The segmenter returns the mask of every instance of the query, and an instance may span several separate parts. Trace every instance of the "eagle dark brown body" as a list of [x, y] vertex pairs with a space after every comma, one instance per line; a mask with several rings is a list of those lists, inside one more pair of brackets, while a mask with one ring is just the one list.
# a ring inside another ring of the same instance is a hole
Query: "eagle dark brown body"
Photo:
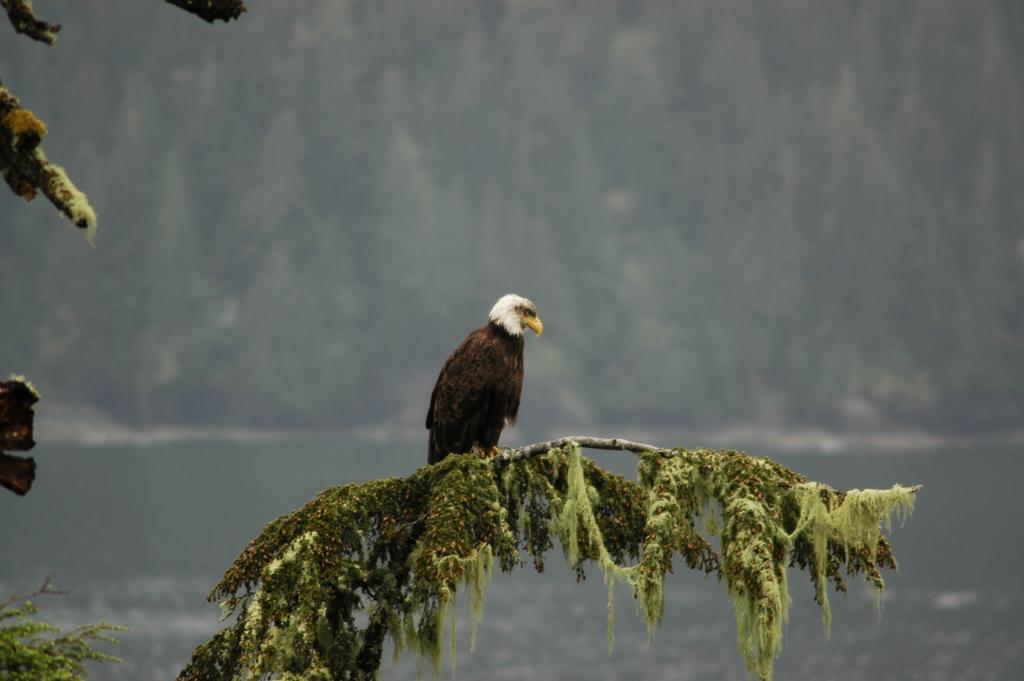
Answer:
[[469, 334], [447, 359], [434, 386], [426, 419], [426, 426], [429, 430], [428, 447], [428, 463], [437, 463], [450, 453], [467, 453], [477, 446], [487, 453], [496, 446], [503, 428], [514, 423], [518, 412], [524, 372], [523, 363], [524, 338], [522, 334], [512, 335], [493, 320]]

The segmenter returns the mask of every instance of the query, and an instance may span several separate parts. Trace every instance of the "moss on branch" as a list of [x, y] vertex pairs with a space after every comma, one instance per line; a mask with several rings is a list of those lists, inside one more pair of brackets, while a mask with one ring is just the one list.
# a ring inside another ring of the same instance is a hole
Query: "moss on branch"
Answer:
[[17, 33], [23, 34], [33, 39], [51, 46], [56, 44], [57, 33], [62, 29], [60, 25], [49, 23], [39, 19], [35, 16], [31, 0], [0, 0], [0, 6], [5, 10], [12, 25]]
[[46, 133], [46, 126], [30, 111], [22, 107], [14, 95], [0, 83], [0, 174], [14, 193], [29, 201], [35, 198], [37, 191], [42, 192], [60, 212], [66, 216], [75, 226], [86, 230], [87, 239], [93, 240], [97, 222], [96, 215], [87, 198], [72, 182], [63, 168], [50, 162], [39, 145]]
[[[85, 194], [74, 185], [63, 168], [49, 161], [39, 145], [47, 130], [45, 125], [29, 110], [22, 108], [16, 97], [0, 83], [0, 175], [16, 195], [30, 202], [40, 191], [77, 227], [84, 229], [91, 244], [94, 240], [97, 221], [96, 215]], [[24, 34], [33, 39], [54, 46], [61, 26], [40, 20], [35, 15], [31, 0], [0, 0], [0, 6], [6, 13], [16, 32]], [[211, 23], [217, 20], [227, 21], [238, 18], [246, 9], [243, 0], [164, 0]]]
[[[740, 650], [749, 670], [761, 679], [770, 679], [789, 606], [787, 571], [792, 566], [808, 570], [827, 627], [830, 620], [825, 583], [845, 591], [845, 578], [862, 573], [879, 595], [884, 586], [879, 569], [896, 567], [884, 534], [894, 513], [910, 513], [917, 488], [841, 492], [811, 481], [772, 461], [727, 451], [622, 447], [640, 452], [636, 483], [605, 471], [581, 455], [579, 445], [562, 443], [541, 456], [536, 452], [502, 460], [500, 465], [472, 456], [453, 456], [406, 477], [328, 489], [303, 507], [269, 524], [246, 548], [209, 595], [236, 621], [197, 649], [179, 680], [273, 676], [283, 679], [368, 679], [377, 675], [386, 638], [393, 642], [396, 655], [410, 646], [440, 669], [446, 615], [451, 615], [449, 662], [455, 667], [454, 605], [458, 591], [468, 591], [474, 634], [494, 560], [506, 572], [523, 563], [525, 553], [539, 572], [556, 540], [580, 577], [587, 565], [597, 564], [609, 586], [608, 643], [612, 646], [614, 626], [613, 593], [616, 582], [630, 587], [652, 632], [664, 614], [664, 578], [679, 558], [688, 567], [717, 575], [724, 582], [735, 608]], [[718, 534], [720, 552], [708, 540]]]

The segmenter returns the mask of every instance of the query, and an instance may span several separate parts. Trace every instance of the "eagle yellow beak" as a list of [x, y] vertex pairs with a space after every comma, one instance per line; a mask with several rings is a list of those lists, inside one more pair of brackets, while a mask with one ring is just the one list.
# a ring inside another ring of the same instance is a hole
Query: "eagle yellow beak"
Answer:
[[525, 317], [523, 321], [528, 326], [535, 332], [538, 337], [542, 335], [543, 331], [543, 325], [539, 317]]

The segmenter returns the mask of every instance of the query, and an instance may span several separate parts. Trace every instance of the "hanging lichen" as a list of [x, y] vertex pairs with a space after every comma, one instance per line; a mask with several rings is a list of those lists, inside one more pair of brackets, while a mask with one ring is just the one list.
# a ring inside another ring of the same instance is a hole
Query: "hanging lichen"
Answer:
[[[371, 678], [380, 663], [385, 638], [391, 638], [398, 652], [409, 644], [440, 668], [443, 617], [453, 602], [460, 583], [470, 584], [471, 605], [477, 615], [482, 611], [483, 591], [494, 555], [508, 571], [517, 561], [516, 544], [499, 501], [493, 470], [487, 461], [473, 457], [452, 457], [441, 465], [425, 468], [406, 479], [392, 479], [328, 489], [301, 509], [270, 524], [259, 537], [249, 545], [210, 595], [212, 600], [221, 600], [227, 612], [239, 611], [235, 625], [200, 648], [180, 679], [232, 679], [243, 670], [251, 676], [275, 673], [284, 678]], [[366, 612], [365, 622], [356, 618], [359, 611]]]
[[[678, 557], [689, 567], [718, 575], [734, 603], [741, 653], [751, 673], [769, 680], [789, 608], [787, 567], [807, 568], [827, 630], [830, 619], [825, 583], [845, 592], [842, 570], [851, 575], [862, 573], [879, 594], [883, 586], [879, 568], [896, 566], [883, 532], [893, 512], [910, 512], [916, 488], [840, 492], [807, 480], [777, 463], [735, 452], [651, 449], [640, 455], [637, 483], [606, 472], [581, 455], [574, 443], [539, 456], [492, 462], [473, 456], [451, 456], [408, 477], [328, 489], [300, 509], [271, 523], [242, 553], [210, 594], [236, 622], [199, 647], [179, 680], [208, 680], [270, 677], [284, 679], [370, 679], [379, 670], [385, 640], [391, 640], [396, 656], [409, 646], [440, 671], [446, 616], [449, 620], [449, 660], [454, 674], [456, 645], [454, 607], [459, 589], [468, 592], [473, 644], [494, 559], [505, 572], [522, 563], [521, 550], [540, 572], [556, 539], [580, 579], [587, 564], [596, 563], [608, 584], [608, 644], [614, 641], [614, 586], [619, 581], [630, 586], [651, 632], [663, 621], [665, 578]], [[720, 554], [704, 536], [720, 535]]]

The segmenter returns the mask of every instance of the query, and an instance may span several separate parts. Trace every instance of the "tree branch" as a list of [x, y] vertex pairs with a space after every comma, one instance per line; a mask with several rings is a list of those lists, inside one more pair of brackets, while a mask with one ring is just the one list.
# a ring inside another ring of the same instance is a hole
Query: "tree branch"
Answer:
[[240, 14], [248, 10], [241, 0], [164, 0], [166, 2], [195, 15], [210, 23], [218, 19], [227, 22], [232, 19], [238, 19]]
[[595, 449], [630, 451], [636, 453], [657, 453], [663, 456], [669, 456], [673, 455], [673, 450], [643, 443], [634, 442], [620, 438], [600, 438], [589, 436], [570, 436], [503, 450], [493, 457], [492, 464], [496, 469], [512, 462], [545, 454], [552, 449], [558, 449], [575, 443], [584, 448]]
[[[35, 444], [33, 437], [34, 405], [39, 399], [38, 393], [25, 381], [17, 377], [7, 381], [0, 381], [0, 450], [11, 450], [26, 451], [33, 448]], [[35, 462], [33, 458], [13, 456], [0, 451], [0, 485], [20, 495], [26, 494], [30, 489], [35, 477]]]
[[12, 376], [10, 380], [0, 381], [0, 450], [28, 451], [36, 445], [33, 439], [34, 405], [39, 401], [39, 395], [31, 385], [22, 377]]
[[403, 575], [395, 584], [383, 588], [382, 593], [372, 595], [373, 599], [376, 603], [369, 616], [366, 627], [363, 631], [361, 638], [361, 644], [355, 659], [355, 668], [352, 672], [352, 681], [372, 681], [378, 678], [385, 641], [390, 632], [389, 627], [389, 612], [385, 604], [389, 601], [393, 602], [396, 597], [402, 597], [406, 580]]
[[[885, 587], [879, 570], [897, 566], [885, 534], [893, 514], [902, 519], [912, 511], [917, 486], [841, 492], [811, 480], [767, 458], [726, 450], [667, 448], [617, 438], [563, 437], [503, 451], [491, 460], [470, 454], [453, 455], [404, 477], [329, 488], [297, 510], [270, 523], [240, 554], [208, 596], [238, 615], [235, 623], [195, 650], [191, 663], [177, 676], [180, 681], [290, 673], [296, 676], [361, 680], [377, 676], [385, 640], [391, 636], [397, 650], [413, 646], [440, 670], [445, 618], [463, 584], [469, 593], [473, 624], [478, 619], [493, 563], [506, 573], [523, 564], [524, 551], [543, 572], [545, 554], [559, 542], [571, 568], [582, 576], [584, 564], [597, 564], [609, 585], [628, 583], [651, 633], [664, 620], [666, 576], [679, 564], [721, 577], [733, 602], [741, 652], [751, 675], [769, 680], [788, 612], [787, 569], [794, 566], [807, 571], [827, 629], [831, 617], [826, 586], [846, 591], [844, 576], [862, 575], [879, 595]], [[636, 452], [640, 458], [635, 482], [607, 471], [581, 455], [579, 447]], [[613, 641], [613, 593], [609, 593], [608, 639]], [[717, 535], [719, 550], [703, 535]], [[315, 637], [306, 624], [318, 622]], [[453, 634], [450, 663], [455, 667]], [[291, 642], [306, 641], [301, 651]]]
[[[675, 456], [676, 450], [628, 440], [620, 438], [601, 438], [589, 436], [569, 436], [502, 450], [491, 459], [492, 466], [497, 469], [513, 462], [543, 455], [553, 449], [559, 449], [575, 443], [582, 448], [606, 450], [629, 451], [635, 453], [655, 453], [665, 457]], [[922, 489], [924, 485], [916, 485], [906, 488], [915, 493]]]
[[46, 126], [30, 111], [22, 107], [16, 97], [0, 83], [0, 173], [14, 193], [29, 201], [35, 198], [37, 190], [42, 192], [60, 212], [64, 214], [76, 227], [87, 229], [87, 235], [91, 242], [96, 227], [96, 216], [85, 194], [78, 190], [61, 167], [50, 162], [39, 146], [47, 131]]
[[31, 599], [42, 594], [56, 594], [61, 595], [69, 593], [69, 591], [56, 589], [52, 585], [52, 576], [47, 576], [40, 588], [32, 592], [21, 594], [17, 594], [9, 597], [4, 601], [0, 603], [0, 610], [3, 610], [12, 605], [19, 602]]
[[56, 43], [56, 35], [62, 27], [56, 24], [50, 24], [37, 18], [34, 13], [30, 0], [0, 0], [0, 4], [7, 13], [9, 19], [16, 32], [52, 46]]
[[0, 452], [0, 487], [4, 487], [21, 496], [26, 494], [30, 490], [35, 477], [36, 464], [34, 458], [10, 455], [6, 453]]

